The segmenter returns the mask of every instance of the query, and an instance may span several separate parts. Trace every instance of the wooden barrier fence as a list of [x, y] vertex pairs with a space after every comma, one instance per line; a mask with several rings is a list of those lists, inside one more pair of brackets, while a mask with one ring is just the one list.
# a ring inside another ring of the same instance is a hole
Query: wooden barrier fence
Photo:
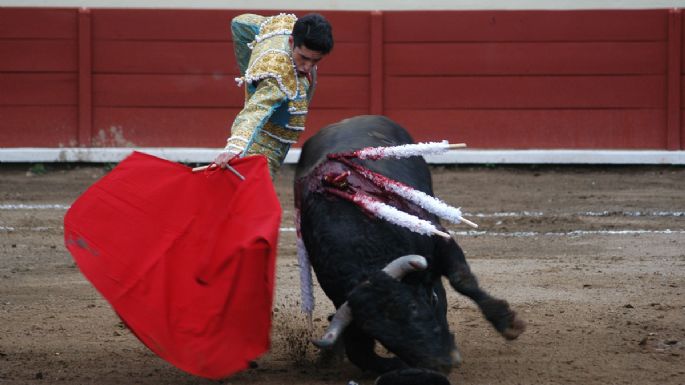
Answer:
[[[325, 125], [353, 115], [382, 113], [408, 127], [417, 140], [446, 139], [482, 149], [623, 149], [685, 150], [685, 126], [682, 121], [683, 34], [681, 10], [646, 10], [530, 11], [408, 11], [368, 12], [321, 11], [333, 24], [336, 43], [333, 53], [321, 63], [319, 84], [302, 141]], [[244, 92], [233, 83], [238, 71], [233, 54], [229, 23], [233, 16], [247, 11], [225, 10], [94, 9], [0, 8], [0, 147], [221, 147], [228, 135], [230, 124], [242, 105]]]

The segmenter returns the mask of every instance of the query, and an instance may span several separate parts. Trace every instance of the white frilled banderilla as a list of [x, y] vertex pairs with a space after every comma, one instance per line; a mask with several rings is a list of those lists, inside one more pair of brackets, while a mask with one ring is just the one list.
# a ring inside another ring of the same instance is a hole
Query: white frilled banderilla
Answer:
[[[354, 158], [373, 160], [392, 157], [399, 158], [437, 154], [453, 149], [464, 148], [466, 144], [450, 144], [446, 141], [384, 147], [369, 147], [347, 153], [328, 154], [328, 158], [341, 162], [383, 190], [408, 201], [439, 217], [454, 223], [464, 223], [477, 229], [478, 225], [464, 218], [460, 209], [451, 206], [442, 201], [423, 192], [374, 172], [350, 160]], [[424, 235], [438, 235], [449, 239], [450, 235], [437, 229], [432, 223], [400, 210], [360, 191], [344, 191], [333, 188], [326, 188], [326, 192], [350, 201], [356, 204], [364, 211], [395, 224]], [[311, 266], [301, 238], [299, 212], [296, 212], [297, 248], [300, 271], [302, 310], [307, 314], [310, 325], [314, 304]], [[327, 332], [325, 336], [333, 335], [333, 339], [325, 337], [315, 344], [321, 347], [333, 342], [351, 319], [347, 305], [342, 305], [335, 317], [347, 320], [344, 324], [338, 321], [334, 322], [336, 326], [331, 325], [332, 331]], [[339, 176], [343, 180], [349, 175], [349, 171]], [[420, 266], [414, 263], [405, 266]], [[391, 268], [392, 262], [386, 269]], [[410, 270], [403, 270], [404, 274]], [[401, 275], [394, 278], [401, 279]]]

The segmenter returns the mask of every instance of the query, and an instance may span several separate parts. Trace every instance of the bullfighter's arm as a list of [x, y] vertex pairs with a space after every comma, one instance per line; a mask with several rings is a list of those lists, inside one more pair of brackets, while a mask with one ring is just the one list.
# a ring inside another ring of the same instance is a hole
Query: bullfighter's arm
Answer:
[[285, 93], [280, 88], [276, 79], [272, 78], [267, 78], [260, 81], [254, 94], [247, 100], [243, 109], [237, 116], [233, 123], [231, 130], [231, 135], [228, 139], [225, 149], [232, 154], [246, 154], [264, 125], [274, 111], [278, 107], [287, 100]]

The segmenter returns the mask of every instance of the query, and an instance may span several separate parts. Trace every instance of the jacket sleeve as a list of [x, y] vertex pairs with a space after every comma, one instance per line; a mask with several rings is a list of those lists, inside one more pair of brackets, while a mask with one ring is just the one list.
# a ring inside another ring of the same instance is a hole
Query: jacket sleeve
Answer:
[[248, 44], [253, 42], [259, 33], [260, 25], [265, 19], [265, 17], [253, 14], [242, 14], [232, 19], [231, 26], [231, 30], [232, 34], [234, 51], [236, 60], [239, 67], [241, 76], [244, 75], [249, 63], [250, 57], [252, 51], [248, 46]]
[[280, 88], [276, 79], [272, 78], [267, 78], [260, 81], [257, 86], [255, 93], [247, 100], [243, 109], [237, 116], [233, 123], [231, 130], [231, 135], [227, 141], [225, 149], [234, 154], [242, 152], [244, 156], [250, 147], [266, 122], [270, 118], [274, 111], [278, 107], [287, 100], [286, 94]]

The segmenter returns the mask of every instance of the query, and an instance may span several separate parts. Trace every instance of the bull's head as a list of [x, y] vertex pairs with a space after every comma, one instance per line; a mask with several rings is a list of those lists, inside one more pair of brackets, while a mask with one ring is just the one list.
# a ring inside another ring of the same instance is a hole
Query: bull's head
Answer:
[[461, 364], [461, 357], [454, 343], [454, 337], [449, 331], [445, 316], [444, 293], [440, 285], [440, 293], [430, 292], [427, 296], [425, 290], [400, 282], [407, 273], [427, 269], [428, 263], [424, 257], [416, 255], [408, 255], [396, 259], [379, 272], [353, 290], [344, 304], [339, 307], [323, 337], [312, 342], [322, 348], [331, 347], [349, 324], [355, 320], [356, 325], [379, 341], [387, 348], [410, 365], [448, 372], [452, 366]]

